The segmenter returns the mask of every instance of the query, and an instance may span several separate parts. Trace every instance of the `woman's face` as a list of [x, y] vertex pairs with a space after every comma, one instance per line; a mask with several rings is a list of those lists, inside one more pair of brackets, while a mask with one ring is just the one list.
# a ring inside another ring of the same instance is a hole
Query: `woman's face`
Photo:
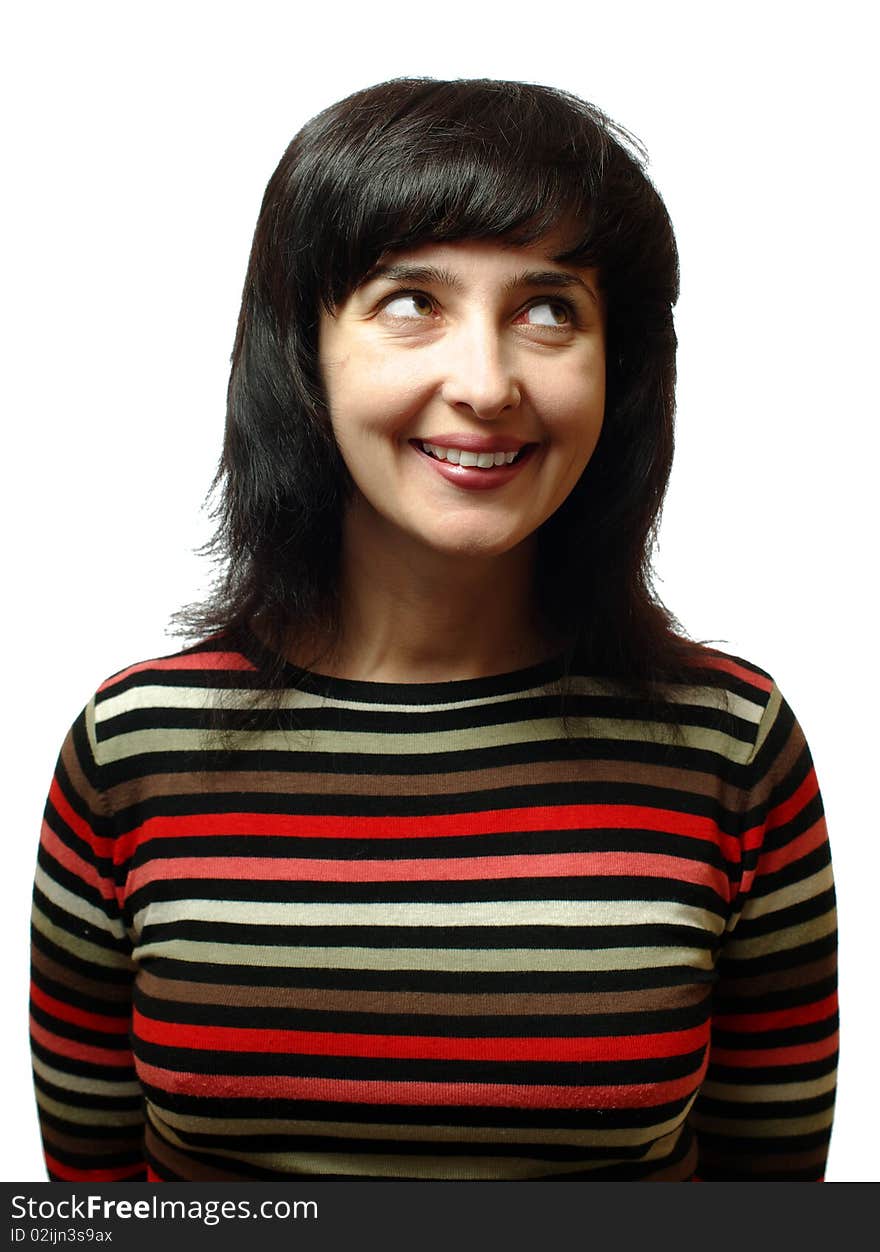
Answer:
[[461, 558], [503, 555], [527, 538], [562, 504], [590, 460], [600, 434], [605, 400], [605, 343], [603, 310], [595, 271], [553, 261], [561, 240], [552, 238], [524, 247], [489, 240], [434, 244], [388, 255], [333, 315], [321, 315], [319, 357], [335, 437], [355, 485], [355, 524], [372, 528], [381, 546], [413, 544]]

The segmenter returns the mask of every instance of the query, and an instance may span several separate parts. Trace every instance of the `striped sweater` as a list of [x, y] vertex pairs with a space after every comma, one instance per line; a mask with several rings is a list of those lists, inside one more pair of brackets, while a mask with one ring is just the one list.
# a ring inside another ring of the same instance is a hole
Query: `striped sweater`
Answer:
[[805, 1180], [822, 1178], [833, 1109], [836, 1045], [834, 894], [822, 803], [804, 734], [771, 678], [751, 663], [706, 648], [705, 665], [724, 672], [724, 686], [668, 686], [663, 707], [650, 709], [617, 684], [576, 673], [563, 726], [555, 686], [558, 662], [476, 680], [400, 685], [347, 681], [294, 671], [271, 730], [247, 720], [259, 644], [232, 651], [215, 639], [172, 656], [133, 666], [105, 682], [74, 724], [63, 746], [44, 815], [33, 907], [32, 1045], [36, 1090], [49, 1177], [56, 1180], [279, 1180], [301, 1176], [347, 1179]]

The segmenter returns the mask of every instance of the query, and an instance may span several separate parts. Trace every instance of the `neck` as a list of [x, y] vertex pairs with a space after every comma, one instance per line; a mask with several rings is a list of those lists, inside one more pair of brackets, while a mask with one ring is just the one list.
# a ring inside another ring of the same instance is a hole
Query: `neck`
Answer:
[[457, 680], [494, 675], [535, 664], [554, 655], [557, 644], [542, 627], [533, 599], [535, 537], [502, 554], [493, 556], [452, 554], [429, 548], [397, 532], [392, 543], [381, 527], [360, 525], [350, 511], [343, 537], [341, 577], [341, 628], [337, 646], [320, 659], [320, 670], [338, 677], [379, 682], [424, 682]]

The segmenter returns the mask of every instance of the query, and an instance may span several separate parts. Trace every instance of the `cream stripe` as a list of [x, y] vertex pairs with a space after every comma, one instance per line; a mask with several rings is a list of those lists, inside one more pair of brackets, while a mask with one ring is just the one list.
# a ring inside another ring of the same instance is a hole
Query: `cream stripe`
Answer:
[[46, 1112], [59, 1117], [66, 1121], [77, 1124], [106, 1126], [115, 1125], [121, 1128], [137, 1126], [143, 1123], [144, 1117], [141, 1110], [117, 1110], [97, 1109], [89, 1107], [75, 1107], [53, 1099], [38, 1090], [36, 1096], [38, 1105]]
[[97, 763], [98, 757], [98, 751], [96, 733], [96, 723], [97, 719], [96, 698], [94, 696], [86, 706], [84, 711], [84, 715], [86, 734], [93, 758]]
[[110, 1097], [135, 1097], [141, 1095], [141, 1087], [137, 1080], [126, 1082], [104, 1080], [96, 1077], [92, 1078], [73, 1073], [62, 1071], [46, 1064], [38, 1057], [34, 1056], [32, 1062], [34, 1071], [47, 1081], [62, 1088], [95, 1095]]
[[597, 949], [446, 949], [337, 947], [323, 948], [285, 946], [281, 947], [178, 941], [172, 940], [147, 943], [134, 949], [134, 958], [140, 961], [155, 958], [211, 965], [220, 964], [267, 968], [321, 968], [343, 970], [487, 972], [507, 973], [529, 971], [551, 972], [562, 971], [639, 970], [647, 968], [687, 967], [693, 969], [712, 970], [712, 954], [706, 950], [674, 947]]
[[277, 700], [265, 693], [256, 701], [250, 698], [251, 692], [234, 690], [157, 686], [135, 687], [103, 701], [97, 710], [96, 721], [100, 723], [133, 710], [171, 708], [202, 709], [215, 706], [227, 710], [243, 710], [272, 708], [297, 709], [321, 709], [330, 707], [377, 713], [421, 714], [507, 703], [516, 700], [546, 697], [548, 693], [545, 687], [536, 687], [480, 698], [431, 703], [421, 702], [411, 704], [353, 700], [334, 694], [332, 699], [315, 693], [296, 689], [285, 691]]
[[761, 749], [778, 717], [782, 701], [781, 693], [774, 682], [770, 693], [766, 709], [759, 725], [753, 752], [750, 755], [750, 760], [754, 758]]
[[744, 905], [742, 916], [752, 918], [763, 916], [775, 911], [784, 909], [818, 896], [833, 886], [832, 866], [828, 865], [820, 871], [805, 879], [762, 897], [752, 898]]
[[779, 930], [750, 939], [733, 938], [726, 948], [726, 955], [731, 959], [748, 959], [782, 951], [790, 950], [822, 938], [834, 932], [836, 925], [835, 910], [831, 909], [821, 916], [795, 926]]
[[[451, 1157], [412, 1156], [385, 1154], [279, 1152], [249, 1153], [224, 1149], [206, 1149], [200, 1146], [200, 1152], [209, 1151], [214, 1158], [245, 1163], [283, 1173], [320, 1175], [330, 1173], [367, 1177], [416, 1177], [425, 1179], [476, 1180], [511, 1180], [545, 1176], [578, 1170], [592, 1171], [617, 1162], [591, 1159], [586, 1161], [546, 1161], [512, 1157], [498, 1157], [462, 1154]], [[670, 1135], [660, 1140], [639, 1157], [640, 1162], [666, 1156], [672, 1146]], [[190, 1145], [168, 1128], [164, 1136], [170, 1143], [184, 1151], [190, 1150]]]
[[307, 1135], [370, 1140], [392, 1140], [423, 1143], [456, 1142], [466, 1147], [470, 1143], [496, 1143], [502, 1135], [505, 1142], [519, 1144], [547, 1144], [581, 1146], [636, 1146], [674, 1132], [683, 1122], [696, 1095], [679, 1114], [662, 1122], [616, 1130], [503, 1127], [453, 1126], [433, 1123], [427, 1126], [402, 1123], [351, 1123], [331, 1121], [301, 1121], [283, 1118], [220, 1118], [192, 1116], [158, 1108], [153, 1102], [150, 1106], [150, 1116], [160, 1134], [165, 1135], [164, 1126], [175, 1127], [185, 1134], [230, 1135]]
[[[344, 753], [369, 755], [386, 754], [415, 757], [427, 753], [445, 753], [562, 739], [565, 733], [559, 719], [543, 718], [523, 722], [440, 731], [389, 733], [298, 729], [294, 732], [238, 731], [227, 736], [231, 750], [290, 751], [295, 743], [297, 750], [325, 754]], [[177, 752], [196, 753], [204, 748], [204, 730], [152, 729], [118, 734], [102, 745], [102, 755], [107, 762], [117, 762], [139, 754]], [[608, 740], [635, 741], [667, 744], [671, 742], [670, 729], [663, 723], [574, 718], [569, 720], [574, 734]], [[685, 725], [682, 729], [683, 745], [716, 753], [736, 762], [744, 762], [750, 754], [751, 745], [715, 730]]]
[[758, 1138], [783, 1138], [811, 1134], [827, 1128], [832, 1124], [834, 1109], [829, 1108], [807, 1116], [764, 1120], [741, 1119], [699, 1115], [697, 1122], [699, 1129], [725, 1135], [737, 1135]]
[[35, 905], [32, 912], [32, 925], [57, 947], [72, 954], [83, 960], [109, 968], [131, 968], [131, 964], [126, 957], [83, 939], [70, 931], [59, 926], [43, 915]]
[[756, 1103], [780, 1101], [797, 1101], [828, 1093], [836, 1087], [836, 1075], [833, 1071], [813, 1080], [801, 1080], [794, 1077], [791, 1082], [756, 1085], [746, 1081], [741, 1085], [706, 1080], [702, 1087], [702, 1094], [710, 1098], [745, 1103]]
[[[265, 692], [254, 702], [252, 692], [230, 689], [166, 686], [156, 684], [135, 687], [101, 701], [94, 715], [98, 724], [130, 711], [157, 708], [203, 709], [216, 704], [218, 691], [222, 692], [221, 707], [230, 710], [258, 708], [317, 709], [330, 706], [368, 712], [422, 714], [508, 703], [516, 700], [540, 698], [554, 694], [544, 685], [465, 700], [406, 703], [388, 703], [350, 699], [334, 693], [332, 700], [318, 694], [301, 690], [285, 691], [279, 701]], [[712, 688], [665, 688], [664, 695], [670, 702], [716, 709], [724, 707], [720, 693]], [[763, 712], [763, 706], [729, 692], [729, 711], [739, 718], [757, 725]], [[613, 685], [581, 679], [571, 681], [570, 690], [575, 695], [613, 697], [621, 693]]]
[[680, 925], [720, 935], [725, 921], [709, 911], [667, 901], [574, 901], [562, 900], [465, 902], [459, 903], [272, 903], [223, 899], [181, 899], [147, 904], [133, 919], [139, 934], [148, 926], [194, 921], [252, 926], [308, 927], [313, 926], [485, 927], [520, 926], [597, 927], [647, 925]]
[[60, 885], [46, 873], [42, 867], [38, 865], [35, 876], [35, 885], [46, 897], [72, 917], [76, 917], [96, 929], [118, 940], [126, 939], [126, 932], [120, 919], [111, 919], [99, 908], [82, 899]]

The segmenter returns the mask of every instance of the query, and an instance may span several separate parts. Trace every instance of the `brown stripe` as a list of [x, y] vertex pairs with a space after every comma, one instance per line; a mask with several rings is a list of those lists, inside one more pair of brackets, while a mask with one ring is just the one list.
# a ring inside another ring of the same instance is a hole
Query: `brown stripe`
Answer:
[[803, 751], [806, 744], [803, 732], [797, 722], [793, 722], [789, 736], [773, 763], [756, 783], [750, 794], [751, 803], [756, 806], [768, 803], [775, 788], [792, 768]]
[[289, 1009], [397, 1014], [426, 1014], [442, 1016], [459, 1016], [603, 1014], [675, 1009], [700, 1004], [712, 993], [708, 985], [688, 985], [611, 993], [493, 993], [485, 995], [443, 993], [346, 991], [303, 988], [229, 985], [164, 979], [142, 969], [136, 980], [140, 991], [155, 998], [188, 1003], [216, 1004], [233, 1007], [275, 1007]]
[[77, 971], [64, 966], [48, 957], [35, 947], [32, 953], [32, 964], [35, 970], [39, 970], [46, 978], [59, 984], [67, 990], [72, 990], [107, 1003], [126, 1003], [130, 995], [130, 986], [109, 982], [100, 982], [86, 977]]
[[[156, 1133], [165, 1129], [167, 1142], [176, 1142], [188, 1136], [205, 1147], [228, 1148], [228, 1135], [247, 1136], [253, 1138], [271, 1136], [277, 1141], [284, 1137], [301, 1139], [306, 1136], [358, 1141], [373, 1144], [385, 1142], [390, 1153], [403, 1143], [421, 1145], [430, 1156], [440, 1144], [457, 1144], [464, 1151], [483, 1148], [491, 1153], [498, 1145], [500, 1132], [506, 1147], [517, 1147], [521, 1156], [529, 1156], [538, 1145], [562, 1146], [572, 1149], [616, 1148], [621, 1155], [633, 1147], [651, 1153], [650, 1158], [667, 1157], [682, 1131], [677, 1114], [658, 1123], [600, 1129], [594, 1127], [552, 1128], [506, 1125], [501, 1133], [495, 1126], [443, 1124], [441, 1111], [436, 1112], [438, 1120], [425, 1124], [412, 1124], [408, 1122], [343, 1122], [326, 1119], [306, 1120], [267, 1115], [263, 1118], [182, 1114], [151, 1104], [150, 1115]], [[668, 1125], [675, 1125], [671, 1133], [666, 1130]]]
[[722, 1149], [717, 1153], [710, 1148], [703, 1152], [708, 1169], [723, 1172], [729, 1166], [729, 1171], [735, 1175], [754, 1174], [756, 1180], [782, 1178], [794, 1172], [814, 1170], [817, 1177], [824, 1172], [827, 1149], [827, 1143], [803, 1152], [760, 1154], [751, 1148], [747, 1156], [737, 1154], [735, 1150], [728, 1154]]
[[697, 1170], [698, 1164], [698, 1148], [695, 1139], [684, 1158], [655, 1172], [641, 1176], [638, 1181], [657, 1182], [682, 1181], [690, 1181]]
[[[137, 1149], [141, 1142], [140, 1128], [134, 1133], [114, 1138], [79, 1136], [58, 1131], [54, 1126], [47, 1125], [41, 1118], [42, 1138], [47, 1149], [57, 1148], [79, 1155], [102, 1156], [112, 1152], [127, 1153]], [[91, 1132], [91, 1127], [83, 1125], [85, 1130]]]
[[105, 811], [104, 796], [91, 785], [84, 772], [75, 748], [73, 730], [68, 734], [62, 747], [60, 755], [63, 764], [70, 778], [71, 783], [79, 796], [91, 812], [104, 815]]
[[[457, 794], [507, 789], [523, 785], [524, 775], [519, 765], [439, 774], [381, 774], [296, 773], [292, 771], [199, 771], [150, 775], [121, 783], [107, 791], [107, 799], [115, 812], [142, 801], [144, 795], [176, 795], [269, 794], [286, 795], [317, 794], [387, 796], [391, 797]], [[746, 806], [746, 792], [732, 784], [722, 784], [714, 773], [627, 761], [577, 759], [573, 761], [538, 762], [530, 764], [527, 776], [529, 787], [573, 781], [602, 782], [648, 786], [717, 799], [724, 808], [737, 812]]]
[[[797, 965], [774, 972], [752, 977], [731, 978], [725, 982], [725, 999], [748, 998], [784, 992], [797, 987], [808, 986], [834, 976], [837, 969], [837, 955], [832, 953], [827, 956], [805, 965]], [[795, 957], [798, 949], [792, 949], [792, 953]]]
[[153, 1159], [158, 1167], [157, 1172], [161, 1174], [163, 1165], [169, 1172], [189, 1181], [255, 1181], [251, 1175], [237, 1173], [219, 1166], [203, 1164], [187, 1155], [180, 1153], [159, 1138], [148, 1122], [145, 1134], [145, 1145], [148, 1156]]
[[[253, 1164], [279, 1178], [318, 1177], [330, 1167], [330, 1173], [348, 1169], [352, 1178], [370, 1180], [381, 1177], [414, 1178], [427, 1181], [460, 1180], [492, 1177], [491, 1170], [510, 1170], [513, 1178], [552, 1179], [554, 1175], [583, 1175], [584, 1181], [598, 1180], [621, 1169], [619, 1161], [608, 1167], [599, 1162], [572, 1161], [569, 1165], [560, 1161], [555, 1167], [546, 1161], [530, 1159], [527, 1154], [502, 1160], [491, 1156], [462, 1154], [451, 1156], [417, 1154], [377, 1158], [373, 1153], [331, 1152], [314, 1154], [301, 1151], [292, 1153], [276, 1152], [259, 1161], [258, 1154], [250, 1154], [248, 1158]], [[158, 1138], [148, 1124], [146, 1135], [147, 1150], [157, 1164], [163, 1165], [173, 1173], [192, 1181], [255, 1181], [252, 1175], [234, 1173], [217, 1165], [200, 1163]], [[684, 1159], [672, 1165], [666, 1165], [639, 1179], [647, 1181], [684, 1181], [692, 1176], [696, 1163], [696, 1152], [693, 1144]], [[668, 1138], [669, 1151], [673, 1149], [680, 1130]], [[384, 1174], [375, 1168], [378, 1163], [384, 1168]], [[366, 1167], [362, 1174], [358, 1169], [359, 1164]], [[287, 1168], [299, 1164], [303, 1169]], [[658, 1145], [652, 1145], [652, 1156]]]

